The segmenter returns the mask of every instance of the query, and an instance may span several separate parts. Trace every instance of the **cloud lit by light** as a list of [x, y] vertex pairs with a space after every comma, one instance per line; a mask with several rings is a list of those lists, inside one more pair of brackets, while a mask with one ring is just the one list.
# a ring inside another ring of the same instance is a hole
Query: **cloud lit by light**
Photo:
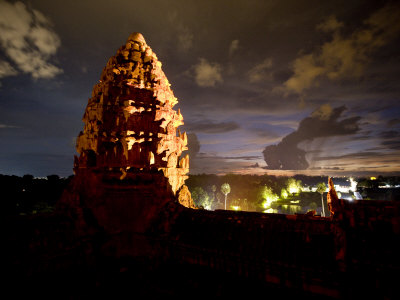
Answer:
[[4, 77], [13, 76], [18, 74], [18, 71], [10, 65], [11, 64], [5, 61], [0, 61], [0, 79]]
[[371, 53], [383, 46], [397, 36], [400, 31], [400, 25], [398, 18], [400, 11], [400, 6], [396, 5], [388, 4], [370, 16], [361, 27], [348, 34], [341, 32], [344, 25], [333, 16], [329, 16], [324, 23], [318, 24], [317, 29], [326, 32], [332, 32], [331, 40], [315, 48], [314, 52], [302, 55], [295, 59], [293, 63], [293, 70], [294, 74], [284, 83], [284, 91], [287, 93], [295, 93], [300, 94], [304, 91], [317, 84], [319, 77], [325, 77], [331, 80], [346, 78], [349, 79], [356, 77], [360, 77], [363, 73], [365, 67], [369, 60]]
[[271, 79], [272, 75], [270, 72], [270, 69], [272, 65], [272, 60], [271, 58], [267, 58], [249, 70], [248, 75], [249, 81], [253, 83], [263, 81], [261, 80]]
[[49, 20], [39, 11], [30, 9], [21, 2], [9, 3], [4, 1], [0, 1], [0, 45], [10, 62], [0, 62], [0, 77], [12, 76], [20, 72], [30, 74], [34, 79], [43, 78], [51, 78], [63, 72], [62, 69], [50, 62], [51, 59], [57, 51], [61, 44], [59, 36], [54, 31]]
[[199, 87], [212, 87], [219, 83], [223, 83], [222, 74], [222, 68], [219, 64], [215, 63], [211, 63], [206, 60], [207, 59], [201, 58], [200, 57], [198, 64], [194, 65], [195, 80]]
[[175, 29], [176, 33], [178, 49], [183, 52], [186, 52], [190, 50], [193, 46], [194, 35], [188, 27], [184, 25], [183, 21], [179, 17], [177, 11], [172, 12], [168, 14], [168, 19], [171, 24]]
[[238, 50], [239, 46], [239, 40], [235, 39], [237, 40], [233, 40], [230, 45], [229, 50], [229, 57], [232, 57], [237, 50]]

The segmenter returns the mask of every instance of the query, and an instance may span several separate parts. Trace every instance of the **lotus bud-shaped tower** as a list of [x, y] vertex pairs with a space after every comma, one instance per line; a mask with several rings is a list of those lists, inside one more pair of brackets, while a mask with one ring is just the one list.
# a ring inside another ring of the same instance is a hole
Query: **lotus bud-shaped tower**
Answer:
[[[87, 207], [98, 220], [99, 224], [111, 230], [115, 230], [124, 223], [128, 224], [144, 222], [143, 215], [149, 216], [154, 210], [169, 201], [178, 201], [186, 207], [194, 207], [188, 189], [184, 184], [189, 168], [189, 155], [181, 157], [183, 151], [187, 150], [187, 135], [176, 129], [184, 123], [180, 110], [176, 111], [172, 108], [178, 102], [162, 69], [162, 64], [140, 33], [132, 33], [125, 44], [119, 48], [115, 56], [111, 57], [103, 70], [99, 81], [94, 87], [83, 117], [84, 129], [78, 136], [76, 147], [80, 157], [75, 157], [74, 168], [75, 176], [72, 191], [63, 203], [72, 203]], [[78, 204], [76, 198], [80, 199]]]

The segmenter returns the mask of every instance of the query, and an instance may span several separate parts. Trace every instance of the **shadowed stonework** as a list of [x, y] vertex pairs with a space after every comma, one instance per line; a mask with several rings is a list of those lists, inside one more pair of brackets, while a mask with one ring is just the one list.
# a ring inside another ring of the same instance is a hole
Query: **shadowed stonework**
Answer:
[[101, 75], [99, 82], [94, 87], [83, 117], [84, 129], [77, 138], [77, 150], [80, 155], [75, 158], [74, 170], [75, 174], [71, 188], [64, 196], [60, 205], [67, 209], [79, 210], [87, 208], [100, 226], [110, 233], [125, 231], [144, 231], [158, 210], [168, 202], [177, 200], [186, 207], [194, 207], [189, 191], [184, 184], [189, 168], [189, 156], [181, 157], [182, 151], [187, 150], [187, 133], [177, 133], [177, 127], [183, 124], [183, 118], [179, 110], [173, 110], [173, 106], [178, 102], [171, 89], [168, 80], [161, 68], [161, 63], [140, 33], [132, 33], [127, 41], [108, 62]]
[[141, 33], [132, 33], [128, 39], [127, 43], [118, 50], [116, 56], [111, 57], [103, 70], [99, 83], [95, 85], [83, 118], [85, 124], [84, 131], [79, 134], [77, 141], [77, 150], [80, 156], [75, 165], [75, 171], [79, 173], [79, 168], [94, 168], [107, 171], [121, 171], [120, 179], [123, 180], [130, 169], [150, 171], [157, 170], [163, 172], [168, 179], [174, 195], [180, 190], [187, 176], [189, 165], [189, 156], [180, 159], [181, 152], [187, 149], [187, 138], [186, 133], [176, 135], [177, 127], [183, 124], [183, 118], [180, 112], [173, 111], [173, 106], [178, 102], [171, 89], [168, 80], [161, 68], [161, 64], [156, 55], [146, 43]]

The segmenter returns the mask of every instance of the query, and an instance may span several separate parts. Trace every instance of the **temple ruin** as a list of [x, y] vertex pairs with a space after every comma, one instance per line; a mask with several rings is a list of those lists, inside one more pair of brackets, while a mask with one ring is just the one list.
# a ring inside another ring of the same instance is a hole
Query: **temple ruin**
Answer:
[[178, 201], [184, 206], [194, 208], [189, 190], [184, 184], [189, 168], [189, 155], [181, 157], [182, 152], [187, 150], [187, 135], [177, 129], [183, 122], [182, 114], [172, 108], [178, 102], [162, 69], [162, 64], [140, 33], [132, 33], [125, 44], [119, 48], [115, 56], [110, 58], [103, 70], [99, 81], [94, 87], [83, 117], [84, 129], [78, 136], [76, 147], [79, 157], [75, 157], [74, 170], [74, 186], [65, 196], [62, 202], [66, 207], [77, 209], [87, 207], [101, 225], [112, 232], [122, 230], [144, 230], [146, 221], [150, 220], [154, 211], [170, 201]]

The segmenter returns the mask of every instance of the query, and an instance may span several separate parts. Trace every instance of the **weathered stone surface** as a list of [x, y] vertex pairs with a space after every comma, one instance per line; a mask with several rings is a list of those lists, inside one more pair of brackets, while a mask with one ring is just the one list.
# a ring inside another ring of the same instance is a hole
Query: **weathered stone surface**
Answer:
[[74, 168], [75, 176], [73, 186], [65, 196], [62, 202], [64, 206], [75, 207], [76, 213], [84, 206], [91, 212], [99, 225], [111, 232], [130, 230], [144, 231], [147, 224], [162, 206], [169, 201], [174, 201], [188, 207], [194, 207], [189, 191], [184, 185], [189, 169], [189, 156], [180, 157], [183, 151], [187, 150], [187, 134], [176, 130], [183, 122], [183, 118], [179, 110], [173, 110], [173, 106], [178, 102], [171, 89], [168, 80], [161, 68], [162, 64], [140, 33], [132, 33], [125, 44], [119, 48], [115, 56], [111, 57], [102, 72], [100, 80], [94, 87], [83, 117], [84, 130], [78, 135], [76, 149], [80, 156], [75, 158]]
[[327, 194], [327, 204], [330, 211], [331, 217], [333, 217], [336, 211], [337, 212], [340, 208], [338, 203], [339, 201], [339, 199], [336, 192], [333, 182], [331, 178], [328, 179], [328, 184], [329, 190]]
[[187, 158], [178, 159], [183, 151], [187, 149], [187, 138], [185, 133], [176, 135], [176, 128], [183, 124], [183, 117], [178, 109], [178, 113], [172, 109], [177, 102], [156, 55], [146, 43], [141, 33], [133, 33], [128, 39], [127, 43], [118, 50], [116, 56], [111, 57], [102, 72], [100, 81], [94, 86], [92, 96], [89, 100], [83, 119], [85, 124], [84, 131], [79, 134], [77, 142], [77, 150], [80, 155], [75, 167], [76, 169], [92, 167], [103, 168], [122, 168], [125, 172], [130, 168], [158, 169], [163, 171], [165, 175], [172, 174], [183, 179], [172, 178], [170, 182], [175, 194], [182, 186], [189, 168]]
[[192, 200], [191, 202], [190, 192], [187, 186], [183, 186], [179, 192], [178, 199], [179, 203], [184, 206], [187, 207], [192, 208], [196, 208]]

